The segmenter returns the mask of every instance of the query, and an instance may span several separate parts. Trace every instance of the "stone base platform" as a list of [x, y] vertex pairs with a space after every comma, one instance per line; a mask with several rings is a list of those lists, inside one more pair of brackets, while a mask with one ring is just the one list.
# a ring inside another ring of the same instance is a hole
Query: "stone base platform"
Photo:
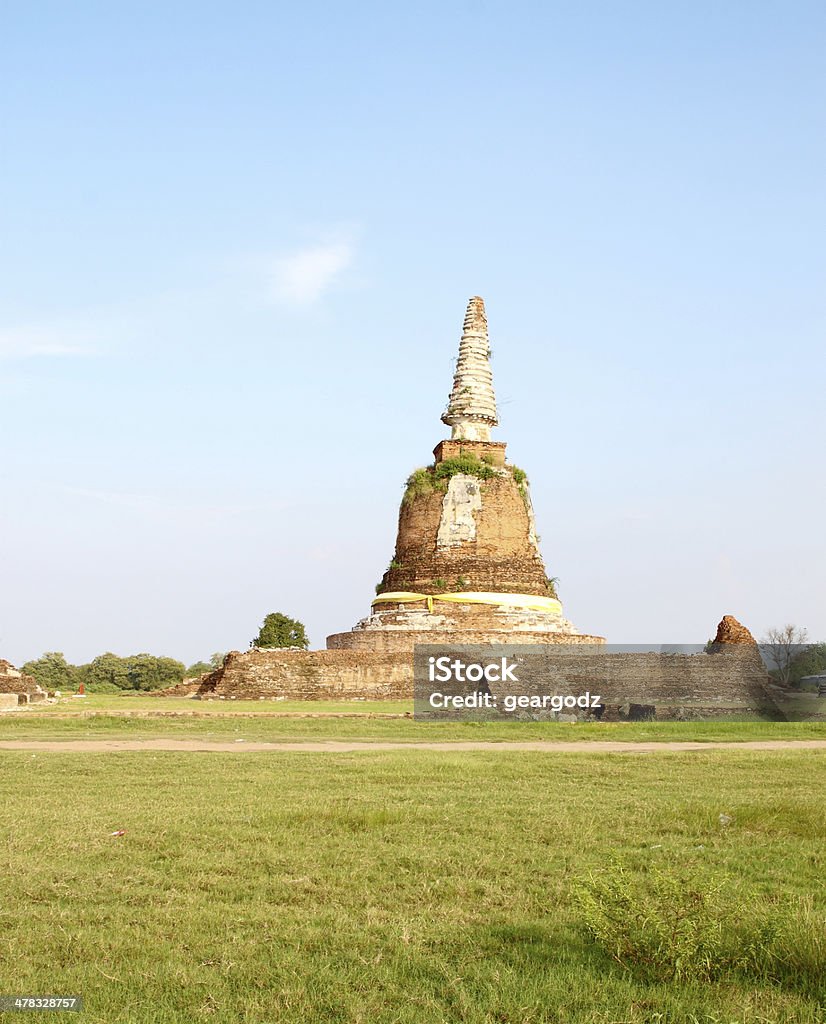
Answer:
[[415, 644], [479, 644], [484, 643], [507, 644], [604, 644], [604, 637], [580, 633], [572, 623], [559, 614], [503, 606], [467, 605], [441, 601], [435, 595], [432, 599], [432, 612], [423, 604], [383, 605], [349, 631], [328, 636], [326, 643], [329, 650], [375, 651], [394, 651], [411, 653]]

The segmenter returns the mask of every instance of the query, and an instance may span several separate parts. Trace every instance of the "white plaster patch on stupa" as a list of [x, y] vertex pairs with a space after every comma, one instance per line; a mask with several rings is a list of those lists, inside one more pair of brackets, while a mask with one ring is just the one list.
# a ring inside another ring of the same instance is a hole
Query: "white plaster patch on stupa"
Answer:
[[528, 540], [534, 550], [539, 551], [539, 539], [536, 528], [535, 516], [527, 482], [524, 483], [522, 491], [527, 512], [529, 528], [528, 533]]
[[479, 480], [474, 476], [462, 474], [455, 474], [449, 480], [447, 492], [443, 500], [441, 517], [436, 540], [437, 549], [457, 546], [476, 540], [476, 521], [474, 513], [481, 510], [482, 504], [481, 490]]

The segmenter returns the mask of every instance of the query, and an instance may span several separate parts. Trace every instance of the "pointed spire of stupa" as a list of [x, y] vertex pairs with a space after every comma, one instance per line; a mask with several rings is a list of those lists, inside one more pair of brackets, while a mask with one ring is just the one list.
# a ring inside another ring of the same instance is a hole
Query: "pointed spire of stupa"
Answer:
[[489, 441], [492, 427], [497, 425], [498, 421], [490, 362], [490, 348], [485, 310], [483, 299], [475, 295], [468, 303], [453, 384], [447, 408], [441, 418], [444, 423], [452, 427], [452, 439], [460, 439]]

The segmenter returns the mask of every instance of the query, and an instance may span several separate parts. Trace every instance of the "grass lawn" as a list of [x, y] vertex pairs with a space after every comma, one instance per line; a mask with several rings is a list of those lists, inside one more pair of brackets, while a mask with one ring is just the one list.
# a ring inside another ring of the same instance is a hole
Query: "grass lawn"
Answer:
[[150, 712], [155, 714], [165, 712], [201, 716], [233, 713], [280, 714], [378, 714], [385, 715], [413, 713], [413, 701], [301, 701], [261, 700], [199, 700], [183, 697], [156, 697], [138, 692], [125, 692], [121, 694], [89, 694], [84, 697], [63, 697], [55, 704], [30, 705], [27, 713], [46, 714], [76, 714], [95, 711], [139, 714]]
[[[219, 740], [288, 741], [358, 740], [363, 741], [538, 740], [625, 740], [632, 741], [702, 740], [826, 739], [826, 722], [709, 721], [690, 723], [581, 723], [576, 725], [548, 722], [423, 722], [401, 717], [370, 717], [412, 713], [412, 702], [323, 702], [195, 701], [185, 698], [155, 698], [142, 695], [92, 695], [84, 699], [68, 698], [56, 703], [0, 714], [0, 739], [88, 739], [193, 738]], [[349, 717], [301, 717], [327, 714]], [[279, 717], [287, 713], [296, 717]]]
[[[113, 1022], [369, 1022], [373, 1024], [528, 1024], [618, 1024], [821, 1024], [826, 1018], [826, 801], [826, 761], [818, 751], [750, 752], [733, 750], [667, 755], [522, 754], [409, 752], [342, 754], [49, 754], [0, 751], [0, 811], [4, 866], [0, 921], [0, 993], [81, 994], [87, 1004], [80, 1021]], [[575, 891], [608, 870], [617, 856], [643, 907], [660, 871], [676, 878], [695, 918], [708, 912], [691, 894], [717, 883], [729, 932], [755, 913], [768, 926], [766, 970], [736, 964], [704, 981], [701, 962], [671, 981], [648, 962], [619, 964], [588, 932]]]

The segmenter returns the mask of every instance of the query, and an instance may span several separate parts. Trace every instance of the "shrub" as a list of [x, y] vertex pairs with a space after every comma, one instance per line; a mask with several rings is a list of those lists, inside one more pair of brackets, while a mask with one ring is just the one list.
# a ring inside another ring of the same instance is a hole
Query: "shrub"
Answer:
[[648, 973], [661, 980], [676, 980], [694, 976], [708, 981], [721, 962], [721, 932], [718, 902], [719, 888], [715, 886], [687, 886], [672, 877], [659, 873], [647, 878], [645, 888], [620, 865], [598, 877], [594, 877], [575, 894], [590, 936], [619, 964]]
[[111, 682], [99, 681], [88, 683], [79, 678], [78, 683], [83, 682], [84, 688], [86, 694], [122, 694], [125, 692], [123, 688]]
[[434, 489], [434, 485], [432, 473], [432, 466], [415, 470], [408, 478], [406, 482], [406, 487], [401, 504], [405, 505], [415, 498], [431, 493]]
[[415, 470], [407, 479], [402, 504], [406, 505], [416, 498], [437, 491], [443, 493], [447, 490], [448, 483], [451, 477], [457, 474], [471, 475], [483, 480], [490, 479], [498, 475], [496, 470], [487, 462], [471, 454], [466, 453], [455, 458], [445, 460], [437, 464]]
[[437, 464], [433, 470], [434, 481], [447, 481], [454, 475], [458, 474], [471, 475], [483, 480], [489, 479], [497, 475], [493, 467], [472, 454], [466, 453], [452, 459], [445, 460]]
[[530, 505], [528, 491], [529, 484], [526, 472], [517, 466], [511, 465], [508, 467], [510, 471], [524, 502], [526, 508], [530, 513]]
[[[792, 908], [784, 900], [781, 916], [773, 916], [763, 897], [735, 889], [729, 879], [709, 877], [698, 879], [657, 869], [636, 876], [618, 862], [609, 869], [575, 888], [574, 896], [591, 939], [622, 966], [657, 981], [692, 980], [709, 982], [735, 973], [816, 987], [821, 973], [824, 948], [822, 911], [816, 923], [809, 903]], [[813, 946], [811, 939], [816, 933], [819, 937]]]

